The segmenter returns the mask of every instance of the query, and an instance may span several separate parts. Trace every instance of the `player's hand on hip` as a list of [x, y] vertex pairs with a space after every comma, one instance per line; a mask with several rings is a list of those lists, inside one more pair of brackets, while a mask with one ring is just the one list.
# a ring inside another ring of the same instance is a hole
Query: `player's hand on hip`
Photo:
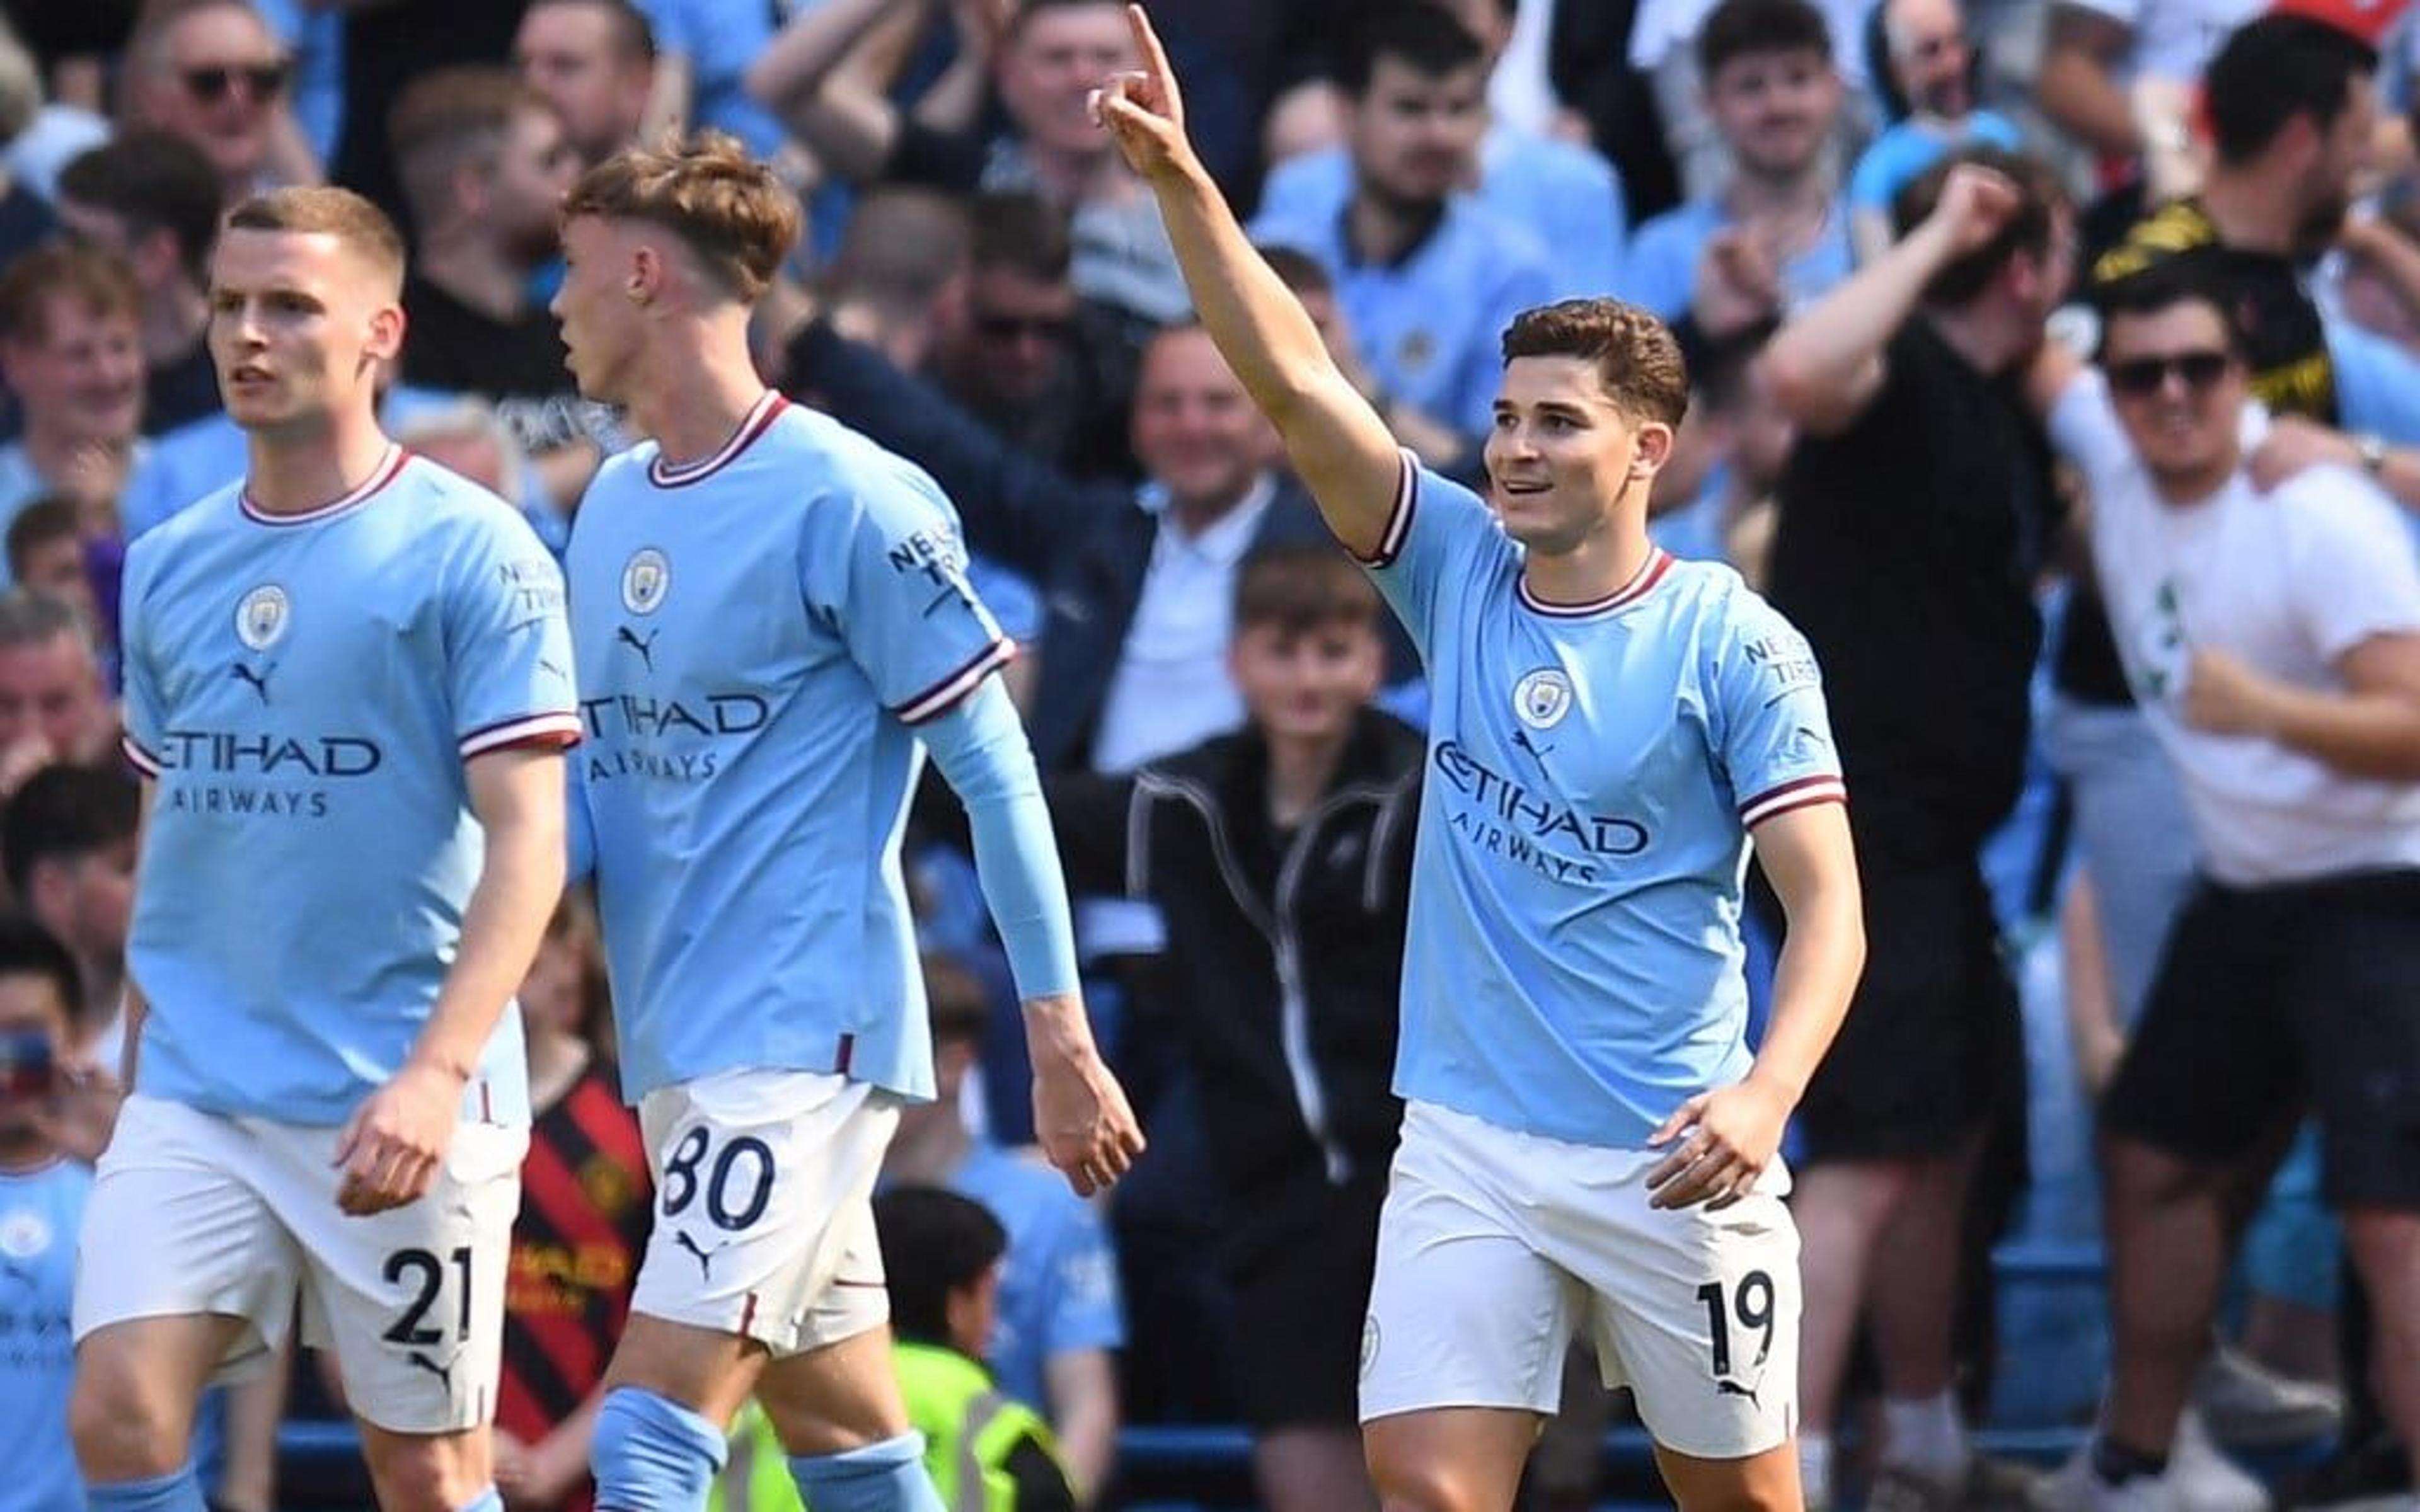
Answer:
[[423, 1061], [411, 1061], [361, 1104], [339, 1136], [334, 1164], [345, 1169], [337, 1198], [340, 1210], [352, 1216], [366, 1216], [409, 1204], [428, 1192], [444, 1159], [459, 1117], [464, 1080], [457, 1073]]
[[1186, 135], [1181, 94], [1164, 50], [1140, 4], [1127, 6], [1127, 17], [1142, 69], [1113, 74], [1091, 94], [1090, 107], [1094, 120], [1109, 131], [1130, 166], [1149, 181], [1178, 175], [1188, 169], [1194, 153]]
[[1691, 1098], [1648, 1138], [1650, 1147], [1670, 1149], [1646, 1178], [1652, 1208], [1670, 1210], [1704, 1203], [1713, 1211], [1727, 1207], [1748, 1195], [1777, 1151], [1791, 1103], [1776, 1089], [1752, 1078]]
[[1146, 1144], [1124, 1090], [1095, 1049], [1080, 1000], [1072, 995], [1029, 1001], [1026, 1007], [1029, 1053], [1033, 1070], [1032, 1098], [1036, 1136], [1051, 1165], [1063, 1174], [1079, 1196], [1090, 1196], [1109, 1187], [1129, 1169]]

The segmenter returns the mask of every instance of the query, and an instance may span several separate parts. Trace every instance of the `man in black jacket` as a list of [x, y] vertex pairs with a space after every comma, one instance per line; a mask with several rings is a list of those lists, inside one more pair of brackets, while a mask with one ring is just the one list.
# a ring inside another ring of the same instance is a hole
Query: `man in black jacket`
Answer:
[[[1045, 779], [1070, 886], [1078, 891], [1122, 894], [1156, 904], [1166, 923], [1171, 982], [1165, 1028], [1199, 1091], [1200, 1116], [1226, 1218], [1218, 1229], [1233, 1324], [1208, 1347], [1230, 1359], [1243, 1412], [1254, 1430], [1262, 1504], [1282, 1512], [1374, 1507], [1356, 1427], [1357, 1359], [1374, 1256], [1377, 1219], [1403, 1107], [1391, 1091], [1407, 893], [1422, 768], [1421, 735], [1369, 705], [1384, 664], [1379, 597], [1366, 577], [1331, 546], [1292, 545], [1255, 550], [1239, 577], [1230, 663], [1249, 714], [1244, 726], [1118, 777], [1063, 772]], [[1130, 1367], [1185, 1347], [1183, 1337], [1156, 1338], [1154, 1296], [1168, 1298], [1167, 1254], [1122, 1230], [1118, 1245], [1127, 1288]]]
[[1232, 1347], [1264, 1504], [1282, 1512], [1373, 1507], [1355, 1422], [1357, 1365], [1381, 1203], [1402, 1109], [1390, 1088], [1397, 1037], [1399, 976], [1423, 749], [1419, 733], [1371, 707], [1384, 663], [1376, 590], [1332, 547], [1287, 546], [1253, 553], [1237, 588], [1231, 664], [1249, 716], [1246, 726], [1120, 778], [1060, 777], [1046, 783], [1071, 885], [1154, 902], [1166, 920], [1174, 1030], [1198, 1086], [1211, 1162], [1229, 1204], [1223, 1261], [1235, 1310]]

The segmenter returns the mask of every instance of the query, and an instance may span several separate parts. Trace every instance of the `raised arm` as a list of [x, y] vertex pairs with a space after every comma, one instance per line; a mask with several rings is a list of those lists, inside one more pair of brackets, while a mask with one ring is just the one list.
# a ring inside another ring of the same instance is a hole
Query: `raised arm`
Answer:
[[1095, 114], [1154, 193], [1201, 321], [1261, 409], [1277, 426], [1296, 471], [1315, 498], [1329, 527], [1347, 548], [1363, 557], [1378, 557], [1402, 480], [1399, 445], [1375, 410], [1339, 370], [1307, 312], [1253, 248], [1187, 139], [1176, 79], [1140, 6], [1127, 10], [1145, 69], [1111, 78], [1095, 96]]
[[1927, 285], [1958, 257], [1988, 241], [2019, 208], [2018, 192], [2004, 177], [1988, 169], [1967, 164], [1952, 170], [1934, 212], [1876, 259], [1779, 330], [1755, 363], [1757, 375], [1792, 420], [1810, 434], [1837, 434], [1853, 423], [1880, 392], [1885, 377], [1884, 351], [1891, 339], [1916, 310]]
[[859, 182], [876, 177], [898, 139], [900, 114], [879, 88], [867, 87], [847, 66], [878, 24], [888, 19], [893, 26], [921, 24], [923, 6], [897, 7], [890, 0], [832, 0], [797, 15], [746, 69], [741, 83], [749, 96], [781, 119], [845, 177]]
[[2132, 27], [2098, 10], [2061, 0], [2053, 0], [2047, 22], [2047, 34], [2036, 93], [2043, 112], [2053, 122], [2100, 154], [2130, 158], [2143, 146], [2134, 115], [2124, 91], [2114, 81], [2115, 71], [2133, 39]]

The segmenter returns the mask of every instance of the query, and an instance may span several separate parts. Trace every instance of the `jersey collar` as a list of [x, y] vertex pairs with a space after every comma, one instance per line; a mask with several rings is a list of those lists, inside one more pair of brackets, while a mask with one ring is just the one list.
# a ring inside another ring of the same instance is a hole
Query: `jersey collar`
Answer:
[[1542, 599], [1532, 592], [1525, 572], [1518, 580], [1516, 591], [1521, 605], [1536, 614], [1558, 619], [1574, 619], [1600, 614], [1635, 603], [1651, 592], [1670, 567], [1673, 558], [1661, 548], [1652, 547], [1647, 559], [1627, 583], [1612, 594], [1594, 601], [1576, 604], [1557, 603]]
[[323, 522], [360, 508], [398, 477], [411, 456], [401, 446], [392, 442], [364, 483], [335, 500], [300, 513], [287, 514], [271, 513], [259, 507], [249, 493], [248, 480], [238, 501], [244, 516], [255, 523], [272, 528], [287, 528]]
[[788, 404], [778, 393], [768, 389], [757, 399], [719, 449], [701, 460], [686, 463], [669, 463], [659, 453], [649, 464], [649, 480], [659, 487], [685, 486], [703, 481], [733, 461], [768, 427]]

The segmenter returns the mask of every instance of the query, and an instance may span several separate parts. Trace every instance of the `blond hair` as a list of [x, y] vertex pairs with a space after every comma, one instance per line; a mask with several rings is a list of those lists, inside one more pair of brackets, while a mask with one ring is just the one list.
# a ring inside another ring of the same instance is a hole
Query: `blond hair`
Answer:
[[332, 186], [281, 188], [246, 200], [228, 214], [225, 224], [227, 230], [251, 230], [329, 236], [370, 264], [392, 285], [390, 293], [399, 297], [406, 257], [402, 238], [392, 221], [372, 202], [352, 191]]

